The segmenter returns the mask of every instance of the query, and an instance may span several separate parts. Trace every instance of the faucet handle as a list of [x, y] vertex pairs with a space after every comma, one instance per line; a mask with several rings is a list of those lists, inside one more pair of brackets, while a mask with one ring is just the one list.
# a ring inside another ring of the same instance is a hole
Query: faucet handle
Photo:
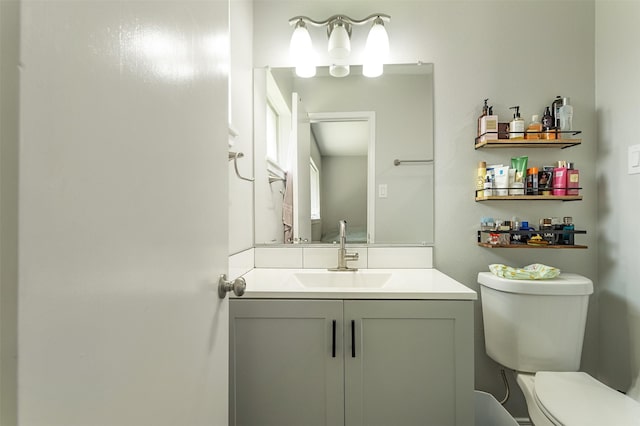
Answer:
[[358, 260], [359, 258], [359, 254], [358, 252], [354, 252], [350, 253], [346, 252], [348, 253], [345, 253], [345, 260], [354, 261]]

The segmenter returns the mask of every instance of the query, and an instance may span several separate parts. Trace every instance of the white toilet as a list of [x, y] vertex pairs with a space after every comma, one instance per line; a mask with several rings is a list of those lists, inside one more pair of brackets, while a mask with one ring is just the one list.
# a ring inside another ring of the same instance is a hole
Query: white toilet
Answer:
[[513, 280], [498, 277], [490, 272], [481, 272], [477, 275], [481, 291], [486, 351], [491, 358], [504, 366], [516, 371], [517, 381], [525, 396], [531, 419], [536, 426], [558, 425], [573, 426], [640, 426], [640, 402], [610, 388], [585, 373], [577, 372], [580, 362], [589, 296], [593, 291], [593, 281], [576, 274], [560, 274], [556, 279], [542, 280]]

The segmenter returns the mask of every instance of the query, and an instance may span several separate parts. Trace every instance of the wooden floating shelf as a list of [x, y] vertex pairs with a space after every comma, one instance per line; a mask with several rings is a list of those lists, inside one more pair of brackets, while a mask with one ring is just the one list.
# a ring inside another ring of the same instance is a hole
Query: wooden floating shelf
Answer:
[[477, 201], [504, 200], [510, 201], [517, 200], [525, 200], [529, 201], [536, 200], [544, 200], [567, 201], [576, 201], [584, 199], [581, 195], [560, 196], [546, 195], [510, 195], [508, 196], [497, 196], [475, 197], [475, 201]]
[[475, 143], [475, 149], [484, 148], [558, 148], [562, 149], [578, 145], [580, 145], [582, 141], [581, 139], [568, 139], [542, 140], [528, 139], [499, 139], [495, 140], [487, 140]]
[[477, 243], [479, 246], [487, 248], [495, 248], [518, 249], [565, 249], [587, 249], [589, 246], [581, 245], [560, 245], [556, 244], [552, 245], [537, 245], [519, 244], [499, 245], [495, 245], [487, 243]]

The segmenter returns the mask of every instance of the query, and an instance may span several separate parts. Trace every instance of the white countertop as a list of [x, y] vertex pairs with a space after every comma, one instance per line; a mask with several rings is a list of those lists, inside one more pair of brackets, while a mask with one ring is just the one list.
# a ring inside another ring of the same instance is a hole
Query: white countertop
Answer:
[[[477, 300], [477, 293], [464, 285], [435, 269], [361, 269], [357, 271], [336, 271], [330, 272], [325, 269], [287, 269], [255, 268], [243, 275], [246, 281], [246, 290], [242, 298], [355, 299], [393, 299], [436, 300]], [[341, 281], [347, 281], [355, 283], [345, 285]], [[308, 285], [302, 284], [304, 280]]]

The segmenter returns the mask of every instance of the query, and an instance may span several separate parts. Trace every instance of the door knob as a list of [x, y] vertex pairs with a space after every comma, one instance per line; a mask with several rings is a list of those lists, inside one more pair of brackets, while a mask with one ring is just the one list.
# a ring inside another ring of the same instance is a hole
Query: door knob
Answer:
[[244, 294], [246, 287], [246, 282], [243, 277], [239, 277], [232, 281], [227, 280], [226, 274], [222, 274], [219, 278], [218, 289], [218, 294], [220, 298], [225, 298], [227, 292], [233, 291], [236, 296], [241, 296]]

